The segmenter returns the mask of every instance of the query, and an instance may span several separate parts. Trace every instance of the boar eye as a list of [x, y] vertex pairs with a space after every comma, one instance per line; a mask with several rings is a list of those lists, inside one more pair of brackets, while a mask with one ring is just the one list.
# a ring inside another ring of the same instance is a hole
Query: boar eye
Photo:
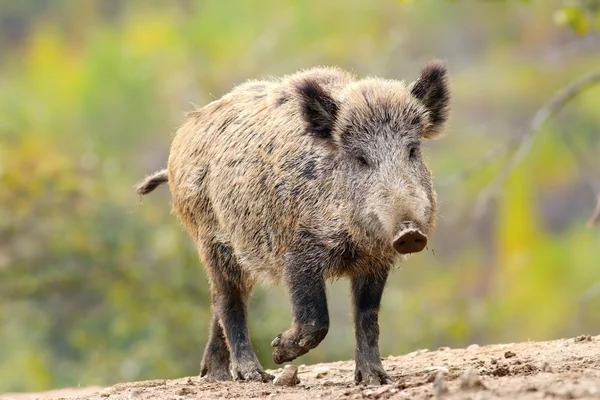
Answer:
[[365, 157], [361, 156], [358, 156], [357, 159], [358, 163], [365, 166], [368, 166], [368, 163]]
[[414, 146], [410, 148], [409, 153], [409, 160], [415, 160], [418, 154], [418, 150], [416, 146]]

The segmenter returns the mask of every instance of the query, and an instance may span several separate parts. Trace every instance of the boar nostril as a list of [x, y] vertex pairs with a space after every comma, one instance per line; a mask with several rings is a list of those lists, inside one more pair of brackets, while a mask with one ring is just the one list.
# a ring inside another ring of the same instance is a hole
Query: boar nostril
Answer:
[[401, 232], [392, 244], [394, 249], [401, 254], [406, 254], [419, 252], [424, 249], [427, 243], [427, 237], [420, 230], [416, 229], [406, 229]]

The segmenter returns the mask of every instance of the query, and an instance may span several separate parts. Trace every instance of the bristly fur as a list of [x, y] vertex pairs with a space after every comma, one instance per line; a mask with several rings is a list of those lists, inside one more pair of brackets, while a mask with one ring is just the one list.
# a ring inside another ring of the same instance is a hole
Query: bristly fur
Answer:
[[427, 139], [433, 139], [437, 137], [441, 134], [442, 128], [448, 117], [450, 97], [450, 93], [447, 76], [447, 68], [445, 63], [440, 60], [432, 60], [422, 69], [420, 78], [412, 85], [411, 93], [424, 104], [428, 111], [431, 127], [427, 129], [424, 135]]
[[213, 318], [209, 338], [201, 364], [201, 375], [213, 380], [237, 379], [265, 381], [274, 378], [264, 371], [253, 350], [247, 327], [247, 303], [254, 284], [260, 280], [286, 284], [289, 291], [293, 310], [293, 324], [273, 340], [273, 359], [277, 364], [290, 361], [316, 347], [328, 333], [329, 323], [325, 280], [344, 276], [351, 280], [356, 342], [355, 382], [386, 384], [390, 380], [382, 366], [378, 345], [378, 316], [381, 298], [387, 277], [398, 255], [391, 244], [401, 238], [407, 221], [426, 236], [434, 229], [437, 211], [437, 203], [431, 175], [421, 154], [421, 142], [440, 133], [447, 118], [449, 97], [445, 66], [437, 61], [426, 65], [416, 82], [408, 85], [400, 81], [371, 78], [361, 80], [338, 68], [312, 68], [280, 79], [245, 82], [222, 97], [191, 113], [173, 138], [167, 169], [149, 176], [136, 187], [140, 195], [146, 194], [168, 180], [172, 196], [172, 209], [194, 240], [210, 281]]
[[136, 185], [136, 191], [140, 196], [145, 195], [151, 192], [155, 189], [160, 185], [168, 181], [168, 173], [167, 169], [163, 169], [152, 174], [146, 177], [146, 178]]
[[316, 137], [323, 139], [331, 137], [331, 131], [334, 124], [338, 110], [338, 106], [335, 100], [315, 80], [307, 78], [299, 81], [294, 85], [300, 99], [300, 109], [304, 120], [306, 124], [306, 129], [307, 133]]

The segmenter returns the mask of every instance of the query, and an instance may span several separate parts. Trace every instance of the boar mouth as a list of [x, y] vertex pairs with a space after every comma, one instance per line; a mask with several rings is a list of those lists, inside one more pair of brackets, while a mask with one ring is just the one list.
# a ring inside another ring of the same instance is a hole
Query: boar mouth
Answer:
[[412, 223], [408, 222], [409, 223], [403, 223], [404, 229], [397, 235], [392, 244], [395, 251], [400, 254], [407, 254], [421, 252], [427, 244], [428, 240], [427, 236]]

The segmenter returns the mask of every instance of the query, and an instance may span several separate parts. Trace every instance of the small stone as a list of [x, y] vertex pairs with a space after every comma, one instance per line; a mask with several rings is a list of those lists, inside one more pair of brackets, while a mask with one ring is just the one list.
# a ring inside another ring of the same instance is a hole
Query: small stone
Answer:
[[512, 372], [513, 374], [524, 375], [530, 375], [538, 371], [538, 368], [534, 365], [530, 363], [525, 363], [527, 364], [517, 365], [513, 367]]
[[470, 389], [485, 388], [477, 372], [473, 368], [469, 367], [464, 372], [460, 379], [460, 388], [466, 390]]
[[491, 374], [494, 376], [503, 377], [501, 376], [506, 376], [510, 374], [509, 368], [506, 366], [502, 365], [498, 365], [498, 367], [497, 368], [493, 370]]
[[434, 381], [439, 371], [433, 371], [429, 373], [426, 379], [426, 382], [429, 383], [435, 382]]
[[544, 372], [553, 372], [553, 370], [549, 363], [546, 360], [542, 365], [541, 370]]
[[404, 381], [397, 381], [394, 383], [394, 387], [399, 391], [407, 389], [410, 386]]
[[507, 351], [506, 353], [505, 351], [504, 357], [508, 359], [509, 358], [515, 357], [516, 355], [515, 353], [511, 351]]
[[330, 369], [329, 367], [325, 367], [321, 366], [323, 367], [318, 367], [314, 369], [314, 372], [316, 372], [316, 379], [318, 379], [322, 378], [327, 375]]
[[472, 344], [468, 346], [466, 350], [471, 351], [478, 349], [480, 346], [477, 344]]
[[579, 335], [581, 336], [577, 336], [574, 340], [575, 343], [584, 342], [588, 341], [586, 342], [592, 341], [592, 337], [589, 335]]
[[286, 365], [283, 370], [283, 372], [274, 379], [273, 384], [279, 386], [294, 386], [300, 383], [298, 376], [298, 367], [294, 365]]
[[178, 395], [183, 396], [193, 394], [195, 394], [196, 393], [192, 390], [186, 387], [182, 387], [177, 393]]
[[450, 347], [444, 346], [440, 347], [439, 346], [438, 351], [446, 351], [450, 350]]

